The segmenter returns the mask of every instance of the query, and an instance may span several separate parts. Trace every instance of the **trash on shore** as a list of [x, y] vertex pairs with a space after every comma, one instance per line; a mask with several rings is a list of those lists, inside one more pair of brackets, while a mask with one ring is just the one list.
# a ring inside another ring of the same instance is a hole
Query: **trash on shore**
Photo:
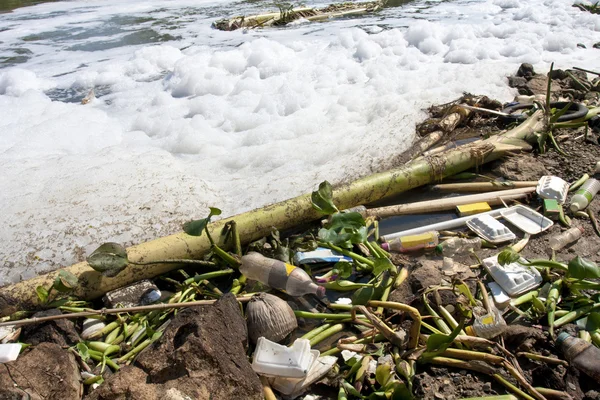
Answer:
[[[252, 399], [294, 399], [306, 393], [315, 398], [430, 399], [499, 395], [540, 400], [553, 398], [570, 399], [576, 394], [595, 390], [584, 374], [598, 381], [597, 354], [600, 343], [600, 270], [588, 248], [600, 248], [600, 238], [589, 229], [599, 209], [593, 186], [595, 159], [586, 158], [569, 174], [549, 164], [517, 180], [515, 175], [490, 178], [481, 163], [534, 148], [547, 157], [562, 157], [561, 149], [549, 150], [553, 139], [539, 132], [542, 120], [550, 121], [562, 111], [541, 108], [509, 131], [463, 147], [444, 149], [420, 160], [421, 154], [401, 170], [409, 177], [428, 175], [419, 184], [443, 182], [436, 189], [421, 192], [433, 200], [370, 208], [375, 193], [382, 197], [414, 187], [396, 172], [335, 189], [325, 181], [312, 193], [256, 212], [212, 222], [222, 211], [211, 207], [208, 217], [186, 223], [182, 234], [159, 244], [161, 251], [146, 259], [143, 246], [127, 249], [116, 243], [104, 244], [90, 255], [84, 274], [60, 271], [42, 285], [22, 283], [19, 291], [6, 291], [36, 298], [38, 308], [51, 309], [52, 315], [33, 315], [25, 309], [2, 313], [0, 340], [31, 342], [33, 350], [14, 342], [4, 365], [25, 368], [26, 356], [50, 343], [78, 369], [74, 382], [62, 369], [56, 373], [58, 382], [71, 382], [78, 391], [92, 400], [120, 396], [124, 390], [134, 399], [149, 390], [155, 398], [171, 398], [175, 386], [178, 398], [201, 398], [204, 381], [211, 381], [210, 393]], [[453, 105], [452, 130], [460, 129], [460, 122], [485, 114], [476, 108], [462, 114]], [[385, 218], [404, 214], [416, 220], [412, 228], [396, 227]], [[453, 181], [467, 179], [479, 185], [459, 185], [450, 197], [441, 198]], [[426, 223], [424, 215], [442, 210], [450, 221]], [[97, 299], [113, 282], [123, 282], [122, 287], [107, 293], [105, 305]], [[577, 204], [577, 210], [586, 209], [587, 219], [560, 204]], [[131, 284], [132, 275], [147, 277], [152, 279]], [[478, 194], [456, 196], [468, 187]], [[568, 365], [583, 372], [581, 379]], [[487, 112], [483, 118], [498, 118]]]

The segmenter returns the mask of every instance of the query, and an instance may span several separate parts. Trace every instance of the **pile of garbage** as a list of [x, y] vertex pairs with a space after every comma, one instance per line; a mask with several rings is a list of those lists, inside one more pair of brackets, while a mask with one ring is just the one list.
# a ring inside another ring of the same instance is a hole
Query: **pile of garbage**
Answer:
[[[442, 170], [433, 162], [458, 144], [452, 143], [429, 149], [452, 131], [499, 123], [518, 130], [545, 111], [552, 130], [522, 135], [537, 142], [538, 152], [562, 158], [563, 146], [581, 142], [597, 160], [594, 135], [599, 107], [589, 84], [585, 104], [538, 93], [520, 95], [518, 104], [504, 104], [471, 95], [438, 110], [440, 117], [422, 127], [418, 153], [409, 155], [415, 164], [423, 160], [451, 183], [435, 184], [419, 194], [428, 198], [419, 202], [341, 209], [332, 185], [324, 181], [310, 196], [310, 205], [322, 218], [310, 224], [279, 231], [243, 245], [237, 224], [226, 224], [215, 238], [211, 219], [221, 211], [212, 207], [208, 217], [185, 224], [185, 235], [207, 239], [211, 250], [200, 259], [136, 260], [118, 243], [106, 243], [87, 257], [87, 264], [104, 280], [117, 279], [132, 268], [148, 268], [153, 264], [175, 266], [153, 280], [142, 280], [109, 292], [95, 302], [73, 296], [87, 277], [61, 270], [49, 286], [36, 286], [37, 302], [45, 312], [19, 310], [1, 319], [0, 334], [0, 396], [73, 399], [161, 398], [266, 399], [324, 398], [353, 399], [473, 398], [578, 399], [598, 397], [600, 342], [600, 269], [594, 260], [600, 248], [600, 229], [597, 222], [600, 165], [582, 156], [578, 162], [585, 170], [575, 179], [558, 173], [537, 175], [533, 160], [528, 162], [527, 180], [505, 179], [481, 168], [451, 173], [450, 163]], [[479, 159], [493, 153], [488, 142], [466, 144], [468, 153]], [[527, 147], [522, 138], [502, 145], [513, 157], [496, 163], [517, 165], [516, 147]], [[401, 216], [420, 216], [416, 227], [391, 231]], [[444, 220], [426, 223], [428, 213], [444, 213]], [[582, 248], [598, 249], [583, 255]]]

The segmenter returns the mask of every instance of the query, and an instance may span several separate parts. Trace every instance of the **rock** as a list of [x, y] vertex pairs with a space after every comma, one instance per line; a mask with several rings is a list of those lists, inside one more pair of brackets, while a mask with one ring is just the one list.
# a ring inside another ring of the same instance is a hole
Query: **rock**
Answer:
[[566, 71], [561, 69], [554, 69], [556, 70], [552, 70], [552, 71], [550, 74], [551, 79], [555, 80], [559, 80], [566, 79], [568, 76]]
[[509, 78], [508, 76], [508, 82], [509, 86], [515, 88], [526, 87], [527, 85], [527, 79], [523, 77], [510, 76]]
[[90, 395], [87, 399], [112, 400], [130, 398], [151, 399], [165, 399], [170, 388], [177, 388], [183, 398], [220, 400], [233, 399], [263, 400], [262, 387], [259, 379], [252, 369], [246, 355], [247, 333], [246, 324], [234, 295], [225, 294], [215, 305], [189, 308], [180, 312], [173, 319], [161, 338], [150, 346], [138, 356], [133, 367], [125, 368], [107, 380], [103, 385]]
[[442, 262], [431, 260], [422, 260], [417, 268], [413, 270], [408, 279], [413, 293], [417, 293], [424, 289], [426, 289], [430, 286], [435, 286], [440, 284], [443, 278], [438, 265]]
[[547, 170], [542, 162], [537, 160], [534, 156], [527, 154], [522, 154], [512, 159], [512, 162], [508, 162], [496, 163], [492, 169], [493, 172], [509, 180], [518, 181], [537, 181], [543, 176], [548, 174]]
[[504, 332], [503, 335], [505, 341], [506, 347], [512, 346], [516, 347], [516, 352], [533, 352], [539, 342], [540, 343], [544, 344], [548, 341], [545, 333], [539, 329], [521, 325], [509, 325]]
[[593, 48], [598, 49], [600, 49], [600, 42], [598, 42], [594, 44], [593, 47]]
[[528, 63], [523, 63], [519, 68], [516, 76], [521, 77], [528, 79], [529, 79], [536, 74], [532, 65]]
[[[547, 93], [547, 89], [548, 81], [546, 75], [537, 74], [532, 77], [528, 82], [527, 86], [528, 86], [529, 90], [535, 94], [541, 94], [545, 95]], [[551, 89], [551, 93], [555, 93], [561, 89], [556, 85], [552, 85]]]
[[482, 386], [482, 390], [487, 393], [491, 392], [492, 387], [490, 382], [485, 382]]
[[582, 43], [578, 43], [577, 46], [579, 48], [587, 49], [586, 48], [586, 46]]
[[54, 400], [81, 400], [82, 390], [78, 365], [73, 354], [54, 343], [43, 343], [20, 355], [16, 361], [11, 362], [0, 365], [0, 399], [20, 399], [24, 398]]
[[[80, 339], [73, 322], [67, 319], [64, 319], [23, 326], [21, 334], [21, 341], [25, 342], [32, 345], [37, 345], [46, 342], [55, 343], [61, 346], [72, 346], [78, 343]], [[55, 309], [39, 312], [33, 315], [33, 317], [43, 317], [63, 314], [59, 310]]]

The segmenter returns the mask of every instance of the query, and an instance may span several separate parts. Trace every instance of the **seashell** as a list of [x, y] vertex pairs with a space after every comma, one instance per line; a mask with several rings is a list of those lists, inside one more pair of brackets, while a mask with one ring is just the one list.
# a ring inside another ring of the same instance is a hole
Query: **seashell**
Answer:
[[248, 330], [248, 334], [252, 342], [256, 343], [259, 337], [263, 337], [274, 342], [278, 342], [282, 340], [298, 327], [296, 317], [291, 307], [283, 300], [273, 295], [265, 293], [258, 293], [251, 298], [246, 310], [246, 314]]
[[88, 318], [90, 319], [84, 320], [82, 329], [81, 338], [86, 340], [91, 338], [95, 336], [95, 334], [105, 328], [106, 325], [101, 320]]

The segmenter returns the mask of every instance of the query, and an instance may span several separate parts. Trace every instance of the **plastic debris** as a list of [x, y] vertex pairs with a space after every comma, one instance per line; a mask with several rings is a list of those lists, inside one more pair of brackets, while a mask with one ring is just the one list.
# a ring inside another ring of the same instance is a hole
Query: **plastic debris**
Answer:
[[476, 336], [488, 339], [493, 338], [503, 333], [506, 328], [506, 323], [498, 309], [494, 307], [492, 301], [491, 311], [481, 316], [477, 316], [472, 326], [465, 327], [466, 333], [472, 336]]
[[512, 240], [516, 238], [515, 234], [511, 231], [503, 224], [490, 215], [482, 215], [472, 219], [467, 222], [467, 226], [474, 232], [482, 238], [492, 243], [500, 243]]
[[8, 343], [6, 344], [0, 344], [0, 363], [4, 363], [13, 361], [17, 359], [22, 347], [21, 344], [15, 343]]
[[438, 244], [439, 240], [439, 236], [438, 232], [433, 231], [420, 234], [404, 236], [396, 238], [388, 242], [381, 243], [381, 246], [384, 250], [403, 253], [425, 249], [435, 248]]
[[592, 378], [598, 383], [600, 383], [600, 365], [598, 361], [600, 358], [600, 349], [594, 346], [593, 344], [581, 339], [570, 336], [567, 332], [562, 332], [557, 339], [556, 344], [561, 350], [570, 364], [587, 375]]
[[576, 191], [571, 200], [570, 209], [573, 212], [579, 211], [585, 209], [595, 196], [600, 189], [600, 181], [593, 178], [590, 178]]
[[118, 305], [125, 307], [132, 307], [151, 304], [157, 302], [161, 296], [160, 290], [149, 280], [142, 280], [131, 285], [108, 292], [103, 298], [106, 307], [110, 308], [114, 308]]
[[322, 357], [318, 357], [312, 365], [305, 378], [299, 380], [288, 378], [273, 378], [270, 382], [272, 388], [285, 396], [285, 398], [293, 399], [299, 396], [310, 387], [313, 383], [317, 381], [327, 374], [333, 367], [337, 361], [337, 357], [331, 356], [324, 356]]
[[543, 176], [539, 181], [536, 190], [537, 194], [544, 199], [552, 199], [556, 200], [560, 205], [565, 203], [569, 187], [569, 184], [561, 178], [554, 176]]
[[[535, 268], [531, 268], [523, 265], [518, 262], [514, 262], [508, 265], [500, 266], [497, 255], [483, 260], [482, 264], [490, 274], [496, 283], [511, 297], [517, 296], [540, 286], [542, 282], [542, 278], [540, 274]], [[522, 257], [519, 261], [526, 262]]]
[[581, 227], [574, 227], [565, 231], [558, 235], [551, 237], [549, 243], [550, 248], [555, 251], [559, 250], [568, 245], [578, 240], [582, 235], [585, 230]]
[[298, 265], [320, 263], [336, 263], [341, 261], [352, 262], [352, 258], [348, 257], [336, 252], [326, 248], [318, 247], [315, 251], [305, 252], [299, 252], [294, 255], [294, 264]]
[[86, 340], [96, 336], [94, 335], [104, 329], [106, 325], [102, 320], [89, 318], [83, 321], [83, 329], [81, 335], [82, 338]]
[[307, 374], [312, 364], [319, 356], [319, 351], [315, 350], [311, 350], [310, 341], [306, 339], [298, 339], [289, 347], [277, 344], [261, 336], [258, 340], [253, 359], [252, 367], [255, 372], [261, 375], [290, 378], [304, 378]]
[[456, 208], [458, 215], [462, 217], [481, 213], [491, 211], [490, 205], [486, 202], [480, 202], [464, 205], [458, 205]]
[[559, 218], [560, 212], [560, 208], [558, 203], [557, 200], [553, 199], [544, 199], [543, 203], [544, 209], [544, 215], [549, 218], [553, 220], [557, 220]]
[[495, 282], [490, 282], [486, 285], [488, 285], [491, 294], [495, 304], [497, 308], [501, 310], [507, 307], [510, 303], [511, 299], [505, 291]]
[[549, 219], [528, 207], [522, 205], [518, 205], [505, 210], [503, 210], [501, 214], [504, 219], [509, 222], [520, 230], [531, 235], [540, 233], [550, 228], [554, 223]]

